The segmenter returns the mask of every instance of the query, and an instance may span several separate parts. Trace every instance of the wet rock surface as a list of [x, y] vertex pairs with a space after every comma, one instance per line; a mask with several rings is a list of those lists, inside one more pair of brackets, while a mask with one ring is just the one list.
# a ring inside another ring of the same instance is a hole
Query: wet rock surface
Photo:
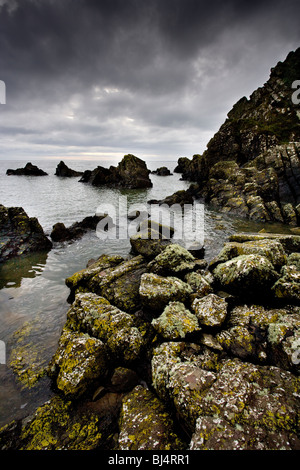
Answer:
[[48, 252], [52, 247], [52, 243], [45, 234], [36, 217], [29, 218], [23, 208], [19, 207], [6, 207], [0, 204], [0, 263], [15, 257], [35, 252]]
[[[208, 264], [194, 258], [188, 251], [176, 244], [169, 245], [150, 261], [140, 255], [128, 259], [104, 255], [66, 280], [73, 296], [57, 350], [46, 370], [55, 395], [28, 418], [5, 426], [0, 432], [0, 442], [3, 449], [42, 449], [189, 450], [256, 450], [299, 449], [300, 387], [300, 313], [298, 301], [299, 263], [298, 236], [289, 237], [264, 234], [236, 234], [225, 245], [217, 257]], [[219, 272], [226, 263], [237, 263], [234, 279], [244, 276], [244, 281], [231, 291], [232, 274], [230, 270]], [[260, 275], [252, 275], [241, 261], [250, 259]], [[293, 284], [294, 289], [286, 288], [289, 296], [283, 294], [287, 282]], [[258, 284], [264, 289], [264, 297], [258, 289]]]

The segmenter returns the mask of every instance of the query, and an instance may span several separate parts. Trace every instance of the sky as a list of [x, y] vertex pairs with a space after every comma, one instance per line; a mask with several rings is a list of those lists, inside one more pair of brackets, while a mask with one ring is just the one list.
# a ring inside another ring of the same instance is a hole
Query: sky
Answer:
[[300, 0], [254, 0], [247, 2], [236, 0], [0, 0], [0, 85], [5, 84], [5, 104], [0, 104], [0, 159], [29, 161], [42, 158], [107, 160], [131, 153], [145, 160], [176, 160], [181, 156], [191, 157], [204, 151], [208, 142], [218, 130], [232, 107], [242, 96], [248, 96], [268, 80], [271, 68], [300, 46]]

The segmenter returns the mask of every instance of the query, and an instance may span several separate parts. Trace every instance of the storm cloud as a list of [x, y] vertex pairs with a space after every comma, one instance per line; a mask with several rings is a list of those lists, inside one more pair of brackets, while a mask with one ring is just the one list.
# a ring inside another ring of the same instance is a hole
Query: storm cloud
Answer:
[[49, 157], [66, 158], [103, 158], [133, 153], [142, 158], [173, 159], [203, 152], [209, 140], [221, 125], [233, 104], [244, 95], [248, 96], [268, 79], [271, 67], [300, 45], [299, 15], [300, 11], [299, 1], [285, 0], [241, 2], [236, 0], [59, 0], [0, 0], [0, 79], [6, 83], [6, 105], [0, 105], [0, 158], [21, 159]]

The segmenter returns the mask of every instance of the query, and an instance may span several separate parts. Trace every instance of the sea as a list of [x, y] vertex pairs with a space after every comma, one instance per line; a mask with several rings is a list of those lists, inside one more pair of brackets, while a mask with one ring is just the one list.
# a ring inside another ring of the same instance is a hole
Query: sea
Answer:
[[[33, 254], [29, 256], [13, 259], [0, 266], [0, 339], [1, 353], [0, 374], [0, 427], [32, 413], [52, 396], [50, 379], [43, 373], [37, 382], [32, 382], [27, 369], [34, 370], [37, 374], [44, 370], [55, 352], [68, 309], [69, 290], [65, 283], [65, 279], [74, 273], [86, 267], [88, 260], [96, 259], [102, 254], [117, 254], [126, 257], [130, 256], [131, 247], [129, 238], [112, 237], [104, 239], [95, 231], [90, 231], [81, 238], [72, 242], [56, 243], [48, 254]], [[169, 177], [149, 174], [153, 184], [152, 188], [134, 190], [124, 189], [112, 189], [104, 186], [98, 187], [79, 182], [80, 177], [64, 178], [55, 176], [55, 170], [59, 160], [55, 159], [31, 160], [31, 162], [47, 172], [49, 176], [35, 177], [6, 175], [6, 170], [24, 167], [27, 161], [0, 160], [0, 204], [9, 207], [22, 207], [30, 217], [36, 217], [49, 237], [53, 226], [56, 222], [63, 222], [66, 227], [85, 218], [96, 214], [98, 209], [108, 205], [120, 210], [120, 198], [127, 201], [128, 208], [134, 206], [147, 207], [148, 200], [160, 200], [179, 190], [188, 188], [190, 183], [181, 179], [181, 174], [173, 173], [178, 161], [145, 161], [150, 171], [166, 165], [172, 173]], [[205, 206], [199, 201], [203, 208], [203, 236], [205, 251], [205, 258], [209, 261], [219, 252], [229, 235], [237, 231], [258, 231], [263, 228], [275, 232], [285, 232], [289, 230], [284, 226], [259, 224], [231, 217]], [[64, 160], [68, 167], [78, 171], [92, 170], [99, 165], [106, 167], [118, 164], [117, 160], [98, 161], [92, 160], [69, 160]], [[23, 377], [27, 385], [20, 381], [19, 377]]]

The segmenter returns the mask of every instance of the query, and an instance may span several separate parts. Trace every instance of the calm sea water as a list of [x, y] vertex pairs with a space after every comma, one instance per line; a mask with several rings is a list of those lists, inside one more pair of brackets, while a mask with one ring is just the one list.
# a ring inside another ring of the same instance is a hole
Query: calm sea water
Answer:
[[[67, 298], [69, 291], [65, 284], [65, 279], [77, 271], [84, 268], [90, 259], [99, 257], [102, 253], [128, 256], [130, 249], [130, 240], [102, 240], [97, 237], [95, 232], [90, 232], [79, 240], [72, 243], [56, 244], [47, 256], [35, 254], [24, 259], [15, 259], [0, 267], [0, 339], [6, 346], [6, 364], [0, 364], [0, 426], [26, 415], [51, 396], [48, 380], [44, 378], [32, 389], [23, 389], [16, 377], [10, 364], [16, 347], [20, 347], [18, 361], [26, 369], [27, 364], [31, 367], [47, 364], [55, 351], [68, 308]], [[43, 177], [6, 176], [7, 168], [25, 167], [26, 161], [0, 161], [0, 204], [7, 206], [22, 206], [30, 217], [37, 217], [45, 232], [49, 235], [55, 222], [62, 222], [67, 226], [88, 216], [93, 215], [101, 204], [108, 202], [118, 207], [120, 195], [127, 196], [128, 204], [146, 204], [149, 199], [162, 199], [180, 189], [186, 189], [190, 184], [180, 180], [180, 175], [175, 173], [171, 176], [163, 177], [151, 175], [153, 187], [145, 190], [119, 190], [102, 187], [98, 188], [78, 182], [79, 178], [60, 178], [54, 175], [58, 160], [31, 161], [50, 175]], [[263, 227], [222, 216], [205, 208], [205, 238], [206, 256], [209, 260], [218, 252], [229, 234], [237, 230], [258, 230]], [[116, 165], [117, 161], [98, 162], [90, 161], [64, 161], [70, 168], [80, 171], [94, 168], [98, 165], [107, 166]], [[167, 166], [172, 172], [176, 165], [177, 161], [157, 162], [147, 162], [148, 169], [153, 170], [162, 165]], [[286, 230], [282, 226], [278, 230]]]

